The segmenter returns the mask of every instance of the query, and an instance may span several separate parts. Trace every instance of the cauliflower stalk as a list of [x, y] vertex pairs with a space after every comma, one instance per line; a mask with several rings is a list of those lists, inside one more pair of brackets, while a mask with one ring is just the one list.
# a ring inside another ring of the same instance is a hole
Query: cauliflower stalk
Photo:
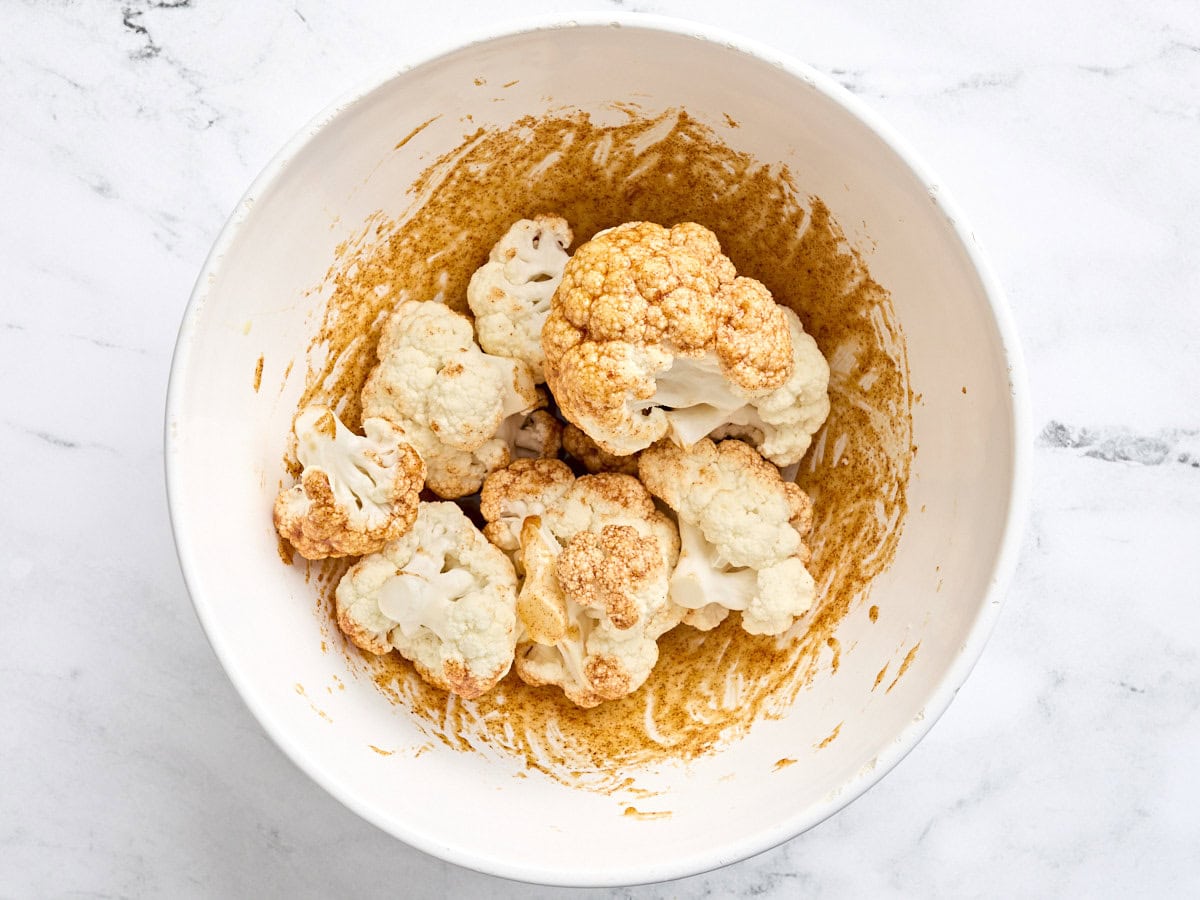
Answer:
[[371, 653], [383, 654], [395, 649], [412, 662], [426, 681], [470, 700], [488, 691], [511, 669], [516, 641], [516, 577], [510, 560], [486, 539], [455, 504], [422, 502], [412, 531], [354, 565], [340, 580], [335, 594], [338, 625], [354, 644]]
[[508, 464], [511, 452], [505, 437], [497, 435], [511, 419], [518, 423], [539, 404], [529, 367], [519, 360], [487, 355], [475, 344], [470, 321], [438, 302], [405, 301], [398, 306], [385, 326], [377, 350], [379, 362], [365, 384], [361, 395], [364, 417], [384, 417], [398, 424], [420, 453], [427, 467], [427, 487], [443, 498], [452, 499], [476, 492], [487, 473]]
[[753, 634], [779, 635], [813, 607], [816, 584], [805, 566], [811, 554], [803, 540], [812, 524], [811, 500], [797, 485], [784, 481], [777, 470], [746, 443], [729, 439], [718, 444], [704, 438], [687, 451], [664, 441], [643, 452], [638, 460], [641, 478], [646, 487], [676, 512], [682, 546], [679, 562], [671, 577], [670, 600], [690, 611], [683, 621], [705, 631], [717, 626], [733, 610], [741, 611], [742, 629]]
[[671, 520], [657, 510], [647, 490], [632, 476], [610, 473], [575, 477], [566, 464], [556, 459], [518, 460], [487, 478], [481, 497], [481, 511], [488, 524], [484, 530], [489, 539], [512, 554], [523, 579], [516, 606], [523, 634], [517, 646], [515, 667], [520, 678], [533, 685], [557, 685], [577, 706], [590, 707], [631, 694], [645, 682], [658, 659], [657, 639], [681, 620], [685, 610], [668, 600], [669, 577], [678, 556], [678, 536]]
[[579, 248], [567, 264], [542, 335], [546, 380], [565, 417], [587, 433], [604, 451], [627, 456], [666, 436], [687, 447], [728, 421], [732, 413], [786, 385], [795, 370], [793, 342], [784, 311], [760, 282], [739, 276], [711, 231], [693, 222], [666, 228], [650, 222], [632, 222], [601, 232]]
[[354, 434], [328, 407], [316, 405], [304, 408], [293, 421], [297, 458], [303, 468], [299, 484], [279, 492], [274, 505], [274, 523], [279, 534], [290, 542], [304, 558], [313, 559], [368, 554], [408, 532], [417, 516], [418, 496], [425, 477], [425, 466], [417, 450], [407, 441], [404, 432], [384, 418], [370, 417], [363, 420], [364, 437]]
[[491, 250], [488, 262], [473, 274], [467, 290], [467, 302], [474, 315], [480, 345], [487, 353], [520, 359], [530, 367], [536, 382], [544, 382], [544, 355], [539, 337], [550, 311], [551, 299], [561, 280], [573, 235], [566, 221], [556, 216], [544, 215], [516, 222]]

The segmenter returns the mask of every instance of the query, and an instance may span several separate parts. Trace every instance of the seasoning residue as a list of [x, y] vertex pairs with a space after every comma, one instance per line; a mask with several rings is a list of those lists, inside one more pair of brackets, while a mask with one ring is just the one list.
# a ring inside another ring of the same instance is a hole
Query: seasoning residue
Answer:
[[841, 655], [841, 648], [840, 641], [835, 637], [831, 636], [826, 639], [826, 644], [831, 650], [833, 655], [831, 661], [831, 671], [835, 673], [839, 670]]
[[890, 663], [885, 663], [884, 665], [877, 674], [872, 689], [872, 693], [881, 684], [886, 675], [890, 665]]
[[385, 750], [380, 748], [373, 744], [368, 744], [368, 747], [377, 754], [385, 757], [393, 755], [396, 752], [393, 750]]
[[670, 817], [672, 813], [669, 811], [641, 811], [632, 806], [624, 807], [623, 816], [643, 820], [656, 820]]
[[879, 607], [876, 605], [872, 605], [869, 609], [868, 613], [870, 621], [874, 623], [878, 620], [879, 612]]
[[302, 684], [296, 683], [293, 688], [297, 694], [307, 701], [311, 709], [324, 720], [331, 723], [333, 721], [327, 713], [316, 705], [307, 694], [305, 689]]
[[895, 677], [886, 689], [885, 693], [890, 693], [909, 668], [916, 656], [920, 646], [920, 642], [917, 642], [908, 652], [904, 658]]
[[257, 360], [255, 372], [253, 380], [253, 388], [256, 394], [258, 393], [261, 386], [264, 364], [264, 356], [260, 355]]
[[844, 722], [840, 722], [833, 730], [831, 733], [815, 746], [816, 749], [823, 749], [826, 747], [836, 739], [840, 733], [840, 730]]
[[[521, 120], [505, 130], [478, 129], [457, 148], [436, 160], [411, 186], [407, 209], [394, 218], [378, 212], [342, 247], [321, 289], [327, 300], [324, 319], [309, 348], [306, 386], [298, 405], [323, 401], [336, 407], [349, 427], [360, 425], [359, 390], [375, 361], [374, 349], [386, 313], [400, 300], [441, 297], [464, 312], [466, 282], [513, 220], [547, 211], [565, 216], [580, 239], [627, 220], [696, 221], [714, 230], [739, 272], [759, 278], [780, 302], [794, 308], [831, 363], [831, 414], [802, 465], [797, 481], [814, 497], [815, 517], [810, 568], [816, 582], [819, 610], [777, 640], [746, 635], [734, 616], [708, 634], [682, 626], [660, 640], [660, 662], [645, 687], [628, 697], [585, 712], [566, 701], [557, 689], [528, 687], [512, 675], [478, 701], [464, 701], [429, 686], [397, 655], [375, 658], [346, 649], [351, 666], [367, 673], [390, 699], [407, 707], [426, 735], [454, 749], [507, 753], [565, 783], [611, 792], [619, 789], [634, 767], [700, 756], [744, 734], [756, 720], [783, 716], [815, 673], [838, 624], [893, 558], [904, 517], [912, 445], [911, 400], [904, 342], [888, 292], [874, 280], [821, 199], [802, 195], [786, 166], [762, 164], [724, 145], [712, 130], [687, 114], [672, 110], [653, 117], [625, 108], [626, 120], [607, 125], [577, 111]], [[331, 615], [333, 590], [347, 562], [324, 562], [321, 609]]]
[[442, 117], [438, 114], [428, 119], [414, 128], [394, 146], [393, 150], [399, 150], [426, 128], [435, 121]]
[[790, 766], [795, 764], [797, 760], [790, 758], [782, 758], [777, 760], [773, 767], [775, 771], [779, 771]]

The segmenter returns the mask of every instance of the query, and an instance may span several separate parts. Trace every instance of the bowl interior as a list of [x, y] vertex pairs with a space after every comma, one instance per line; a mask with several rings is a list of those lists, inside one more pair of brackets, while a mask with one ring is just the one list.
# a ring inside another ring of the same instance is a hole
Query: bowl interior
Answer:
[[[907, 751], [949, 699], [977, 653], [1009, 527], [1019, 428], [1004, 337], [971, 250], [929, 186], [881, 136], [814, 80], [756, 54], [666, 27], [593, 24], [511, 34], [446, 54], [396, 76], [329, 115], [252, 190], [219, 243], [185, 319], [169, 400], [167, 458], [173, 520], [188, 585], [215, 650], [248, 704], [281, 746], [311, 775], [361, 815], [418, 847], [456, 862], [511, 877], [568, 884], [616, 883], [674, 877], [732, 861], [779, 842], [847, 803]], [[287, 431], [305, 376], [305, 350], [322, 313], [318, 285], [341, 243], [376, 210], [399, 214], [414, 176], [478, 125], [502, 125], [566, 105], [612, 116], [612, 101], [634, 101], [648, 113], [675, 106], [718, 128], [728, 144], [763, 161], [788, 163], [803, 190], [823, 198], [852, 241], [865, 248], [872, 275], [890, 291], [908, 343], [916, 453], [909, 485], [909, 513], [894, 563], [840, 626], [840, 664], [822, 671], [786, 718], [760, 723], [747, 738], [708, 758], [648, 774], [637, 785], [658, 794], [632, 803], [652, 816], [623, 814], [631, 799], [575, 790], [533, 773], [518, 778], [514, 761], [429, 746], [404, 709], [393, 705], [323, 642], [313, 584], [280, 562], [268, 512], [281, 478]]]

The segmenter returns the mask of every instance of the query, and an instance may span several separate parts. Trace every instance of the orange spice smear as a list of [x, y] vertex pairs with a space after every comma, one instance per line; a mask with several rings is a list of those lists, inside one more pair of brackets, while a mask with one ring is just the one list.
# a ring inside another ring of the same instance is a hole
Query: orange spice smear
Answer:
[[[377, 658], [346, 647], [352, 669], [370, 676], [389, 699], [408, 708], [426, 736], [456, 749], [506, 753], [564, 783], [612, 792], [628, 782], [629, 771], [669, 759], [692, 759], [742, 735], [758, 720], [782, 717], [813, 676], [838, 624], [893, 558], [904, 519], [912, 448], [911, 404], [904, 340], [888, 292], [874, 280], [821, 199], [803, 195], [787, 167], [762, 164], [726, 146], [712, 129], [677, 109], [647, 119], [627, 109], [628, 121], [602, 126], [580, 111], [521, 120], [506, 129], [474, 131], [459, 147], [434, 161], [411, 187], [408, 208], [395, 218], [377, 212], [339, 251], [320, 290], [329, 297], [321, 326], [309, 347], [306, 387], [298, 405], [321, 401], [336, 406], [350, 428], [360, 424], [359, 390], [375, 361], [374, 348], [387, 312], [401, 301], [443, 295], [451, 307], [465, 312], [465, 289], [470, 276], [513, 221], [545, 212], [565, 216], [579, 240], [625, 221], [698, 222], [713, 230], [740, 273], [762, 280], [778, 301], [794, 309], [831, 363], [831, 415], [801, 465], [798, 481], [815, 500], [811, 570], [818, 586], [819, 610], [779, 639], [750, 636], [740, 629], [736, 614], [711, 633], [680, 626], [660, 640], [660, 662], [642, 690], [589, 711], [576, 708], [556, 689], [527, 687], [511, 673], [494, 691], [475, 701], [463, 701], [428, 685], [396, 654]], [[322, 616], [332, 611], [332, 593], [347, 561], [325, 562], [317, 578]]]

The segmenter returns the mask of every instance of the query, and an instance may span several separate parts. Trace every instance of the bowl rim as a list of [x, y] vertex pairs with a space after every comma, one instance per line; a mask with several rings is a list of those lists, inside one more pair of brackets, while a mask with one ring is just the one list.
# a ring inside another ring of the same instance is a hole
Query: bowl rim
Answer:
[[[558, 886], [595, 887], [661, 882], [706, 872], [747, 859], [790, 840], [844, 809], [892, 770], [925, 737], [950, 704], [978, 660], [997, 619], [1018, 558], [1028, 512], [1032, 424], [1026, 370], [1012, 315], [1001, 287], [977, 239], [953, 199], [913, 149], [879, 114], [830, 76], [769, 45], [714, 26], [676, 17], [626, 12], [590, 12], [527, 17], [480, 30], [467, 39], [441, 43], [400, 67], [392, 66], [364, 80], [323, 109], [284, 144], [253, 181], [222, 228], [202, 266], [182, 317], [170, 368], [165, 407], [164, 460], [167, 499], [174, 542], [186, 588], [202, 628], [229, 681], [271, 739], [298, 768], [351, 811], [397, 839], [432, 856], [486, 874], [524, 882]], [[669, 33], [716, 44], [773, 65], [814, 88], [876, 134], [924, 186], [953, 229], [981, 283], [999, 335], [1008, 372], [1013, 431], [1011, 482], [1002, 537], [981, 608], [955, 658], [921, 710], [865, 768], [823, 800], [721, 847], [646, 865], [563, 869], [550, 864], [534, 866], [490, 855], [485, 849], [434, 840], [349, 794], [288, 733], [269, 707], [256, 701], [250, 684], [228, 648], [198, 585], [198, 566], [190, 550], [189, 527], [180, 507], [182, 473], [175, 461], [180, 453], [176, 425], [183, 402], [196, 327], [216, 274], [254, 204], [308, 142], [346, 110], [378, 88], [412, 70], [487, 42], [534, 32], [599, 26]]]

